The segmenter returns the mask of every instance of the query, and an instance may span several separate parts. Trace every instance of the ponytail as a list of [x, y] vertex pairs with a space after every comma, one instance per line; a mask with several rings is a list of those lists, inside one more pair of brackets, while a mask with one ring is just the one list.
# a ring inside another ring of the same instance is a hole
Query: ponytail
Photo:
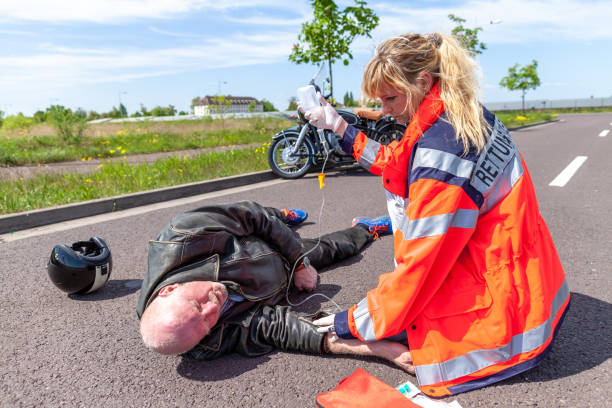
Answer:
[[[462, 141], [466, 155], [472, 146], [479, 152], [483, 150], [486, 144], [490, 128], [484, 118], [482, 108], [478, 100], [480, 89], [478, 77], [479, 67], [470, 55], [453, 37], [437, 33], [423, 35], [415, 34], [406, 34], [386, 40], [377, 47], [375, 55], [367, 65], [364, 71], [362, 83], [362, 91], [365, 96], [376, 97], [384, 87], [389, 86], [402, 91], [408, 95], [418, 94], [423, 92], [416, 84], [420, 74], [424, 72], [430, 73], [434, 79], [439, 81], [440, 93], [447, 119], [455, 131], [458, 140]], [[406, 108], [411, 118], [418, 107], [409, 105], [411, 99], [409, 96]]]
[[464, 146], [464, 154], [468, 153], [470, 146], [474, 146], [478, 152], [482, 151], [486, 144], [490, 128], [484, 118], [482, 107], [478, 100], [480, 89], [478, 74], [480, 69], [477, 64], [464, 48], [451, 36], [441, 35], [442, 41], [438, 50], [440, 56], [439, 71], [440, 92], [447, 118], [449, 122], [455, 130], [457, 138], [461, 140]]

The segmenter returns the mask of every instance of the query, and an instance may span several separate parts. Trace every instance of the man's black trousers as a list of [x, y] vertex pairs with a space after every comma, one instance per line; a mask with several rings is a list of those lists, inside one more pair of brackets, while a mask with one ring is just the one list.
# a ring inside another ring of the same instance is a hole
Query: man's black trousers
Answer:
[[[302, 238], [303, 253], [307, 255], [312, 266], [319, 269], [329, 266], [335, 263], [351, 257], [359, 253], [364, 246], [375, 239], [364, 224], [359, 224], [353, 227], [331, 233], [322, 235], [319, 243], [319, 239]], [[270, 207], [265, 207], [269, 213], [286, 222], [285, 217], [280, 210]]]

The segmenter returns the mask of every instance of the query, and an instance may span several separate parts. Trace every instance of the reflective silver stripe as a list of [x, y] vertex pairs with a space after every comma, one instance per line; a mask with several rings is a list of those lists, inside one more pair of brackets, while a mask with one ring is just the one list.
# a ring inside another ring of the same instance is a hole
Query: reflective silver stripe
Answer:
[[468, 160], [462, 159], [454, 154], [445, 152], [438, 150], [426, 148], [420, 148], [416, 150], [413, 162], [412, 169], [419, 167], [426, 167], [438, 169], [456, 176], [470, 179], [474, 167], [474, 163]]
[[484, 194], [483, 193], [484, 200], [479, 213], [485, 213], [487, 212], [496, 205], [505, 197], [509, 194], [513, 187], [523, 174], [523, 167], [520, 155], [516, 155], [506, 167], [501, 175], [491, 189]]
[[523, 169], [520, 154], [509, 133], [502, 123], [496, 118], [491, 136], [473, 169], [473, 174], [471, 175], [470, 184], [483, 195], [484, 201], [481, 207], [481, 213], [486, 212], [494, 206], [509, 193], [514, 185], [523, 174]]
[[104, 285], [108, 281], [110, 274], [110, 263], [105, 263], [107, 264], [99, 265], [95, 266], [95, 278], [91, 288], [85, 293], [90, 293], [95, 291]]
[[369, 170], [376, 158], [376, 156], [380, 147], [380, 143], [377, 142], [371, 139], [368, 139], [363, 151], [358, 162], [361, 166], [368, 170]]
[[392, 193], [385, 189], [388, 213], [391, 220], [393, 232], [397, 230], [399, 223], [400, 225], [401, 220], [405, 218], [405, 213], [409, 200], [398, 195]]
[[510, 343], [498, 348], [477, 350], [438, 364], [420, 365], [415, 365], [416, 374], [420, 385], [422, 386], [449, 381], [474, 373], [486, 367], [505, 362], [517, 355], [531, 351], [542, 346], [548, 341], [554, 330], [552, 324], [569, 295], [569, 289], [565, 280], [555, 295], [551, 305], [550, 316], [544, 323], [524, 333], [513, 336]]
[[362, 339], [366, 341], [372, 341], [377, 340], [374, 333], [373, 323], [371, 319], [369, 314], [367, 297], [360, 301], [356, 309], [353, 311], [353, 315], [355, 322], [357, 330]]
[[463, 228], [475, 228], [479, 212], [477, 210], [459, 209], [454, 213], [444, 214], [416, 219], [410, 220], [406, 215], [399, 224], [398, 228], [402, 231], [404, 240], [414, 239], [445, 234], [450, 227]]

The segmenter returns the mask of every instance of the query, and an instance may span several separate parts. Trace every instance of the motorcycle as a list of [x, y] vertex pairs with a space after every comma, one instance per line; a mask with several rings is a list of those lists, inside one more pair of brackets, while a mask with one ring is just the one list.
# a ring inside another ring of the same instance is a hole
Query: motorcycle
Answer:
[[[312, 168], [327, 160], [336, 165], [355, 164], [354, 158], [342, 150], [339, 143], [341, 137], [330, 130], [319, 129], [309, 123], [301, 112], [297, 111], [297, 118], [291, 117], [287, 118], [298, 123], [297, 125], [280, 131], [273, 136], [273, 140], [268, 151], [268, 161], [272, 172], [283, 178], [294, 179], [302, 177]], [[351, 125], [355, 127], [372, 139], [382, 144], [388, 144], [395, 140], [399, 141], [403, 137], [406, 126], [396, 122], [390, 115], [384, 115], [380, 112], [367, 109], [356, 109], [352, 112], [340, 109], [337, 112]], [[316, 79], [321, 71], [309, 82], [320, 92], [321, 88]], [[324, 98], [328, 99], [330, 95], [328, 95]]]

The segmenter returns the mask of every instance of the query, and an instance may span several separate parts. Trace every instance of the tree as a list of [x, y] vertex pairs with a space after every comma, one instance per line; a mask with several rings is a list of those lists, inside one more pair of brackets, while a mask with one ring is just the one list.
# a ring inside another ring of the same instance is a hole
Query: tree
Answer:
[[141, 102], [140, 107], [140, 111], [142, 116], [150, 116], [151, 114], [151, 112], [147, 110], [147, 109]]
[[168, 105], [168, 107], [156, 106], [150, 110], [149, 115], [159, 117], [164, 116], [175, 116], [177, 111], [175, 107], [172, 105]]
[[97, 112], [93, 110], [90, 110], [87, 116], [87, 121], [89, 121], [99, 119], [103, 116]]
[[231, 105], [231, 100], [228, 96], [222, 95], [216, 95], [211, 98], [210, 108], [216, 112], [222, 114], [226, 112], [229, 108]]
[[113, 106], [112, 110], [108, 113], [108, 116], [114, 119], [121, 118], [121, 112], [117, 107]]
[[128, 115], [128, 113], [126, 108], [123, 103], [120, 103], [119, 108], [118, 108], [120, 113], [120, 117], [127, 117]]
[[77, 117], [81, 119], [86, 120], [87, 116], [87, 112], [83, 109], [79, 107], [73, 114]]
[[458, 24], [451, 32], [451, 33], [460, 43], [463, 47], [475, 54], [481, 54], [483, 50], [486, 50], [486, 44], [479, 41], [478, 36], [479, 31], [482, 31], [482, 27], [477, 27], [473, 29], [467, 28], [462, 25], [467, 21], [453, 14], [449, 14], [448, 18], [452, 21]]
[[230, 96], [220, 95], [216, 95], [210, 98], [209, 111], [210, 112], [214, 111], [223, 115], [220, 116], [222, 126], [222, 130], [225, 131], [225, 117], [224, 113], [228, 111], [232, 103]]
[[264, 112], [270, 112], [277, 111], [277, 110], [271, 102], [265, 99], [262, 99], [261, 102], [263, 104], [263, 108]]
[[368, 100], [366, 106], [369, 108], [374, 108], [378, 109], [382, 107], [382, 105], [380, 101], [378, 100], [370, 100], [372, 99]]
[[194, 110], [195, 104], [199, 102], [201, 99], [201, 98], [196, 96], [192, 99], [190, 107], [192, 113], [196, 112]]
[[340, 10], [333, 0], [311, 0], [314, 14], [314, 19], [310, 22], [303, 23], [301, 32], [298, 36], [298, 42], [294, 44], [289, 60], [297, 64], [327, 62], [330, 75], [330, 93], [333, 97], [333, 85], [332, 64], [338, 60], [343, 58], [343, 64], [347, 66], [353, 57], [350, 51], [350, 45], [357, 36], [366, 36], [371, 38], [370, 32], [378, 25], [379, 17], [369, 8], [365, 7], [367, 1], [361, 0], [355, 0], [355, 5]]
[[345, 107], [353, 107], [357, 106], [357, 104], [352, 93], [352, 91], [350, 92], [346, 92], [343, 99], [343, 103]]
[[34, 113], [33, 117], [36, 123], [41, 123], [45, 122], [47, 118], [47, 115], [44, 111], [40, 110], [39, 110]]
[[289, 98], [289, 104], [286, 110], [288, 111], [297, 110], [297, 98], [294, 96], [293, 96]]
[[517, 90], [522, 90], [522, 111], [524, 114], [525, 108], [525, 95], [528, 89], [536, 89], [540, 84], [540, 80], [537, 71], [538, 62], [534, 59], [532, 63], [520, 68], [518, 63], [508, 69], [508, 75], [502, 78], [499, 85], [512, 91]]
[[248, 111], [250, 112], [254, 112], [256, 107], [256, 103], [254, 102], [250, 102], [252, 103], [249, 103], [248, 107]]

